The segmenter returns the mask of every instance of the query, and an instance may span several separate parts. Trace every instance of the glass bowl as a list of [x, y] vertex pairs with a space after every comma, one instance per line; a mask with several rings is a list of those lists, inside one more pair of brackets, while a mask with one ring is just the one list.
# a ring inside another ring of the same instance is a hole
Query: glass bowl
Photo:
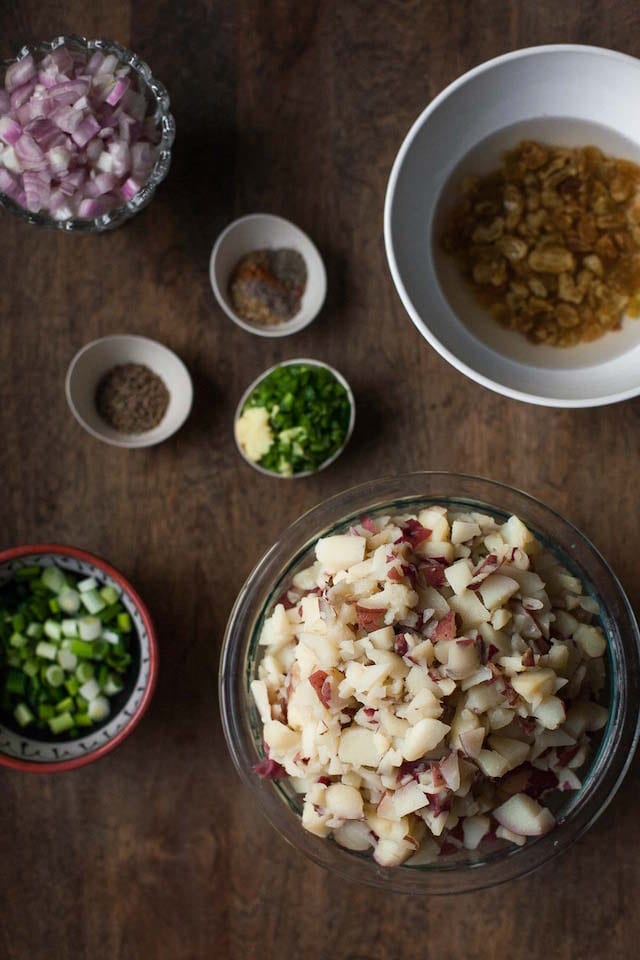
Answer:
[[158, 186], [166, 177], [170, 166], [172, 145], [175, 137], [175, 121], [170, 111], [170, 100], [165, 87], [154, 78], [148, 65], [131, 51], [115, 42], [103, 39], [89, 39], [75, 34], [24, 45], [14, 59], [0, 61], [0, 77], [4, 77], [6, 70], [14, 63], [29, 55], [40, 57], [62, 46], [89, 53], [98, 50], [115, 55], [121, 63], [129, 65], [137, 80], [139, 89], [147, 98], [149, 103], [147, 115], [155, 118], [160, 134], [157, 159], [146, 182], [139, 192], [124, 204], [95, 218], [73, 218], [58, 220], [44, 213], [34, 213], [23, 207], [6, 194], [0, 191], [0, 206], [14, 214], [27, 223], [68, 232], [102, 232], [119, 226], [146, 206], [151, 200]]
[[[253, 570], [240, 592], [230, 616], [222, 649], [219, 684], [222, 720], [227, 743], [238, 772], [273, 825], [285, 839], [317, 863], [350, 880], [398, 892], [441, 894], [471, 891], [511, 880], [541, 866], [584, 834], [610, 802], [627, 772], [638, 740], [640, 709], [640, 635], [631, 607], [615, 574], [589, 540], [555, 511], [522, 492], [496, 482], [475, 477], [437, 472], [425, 472], [378, 480], [351, 489], [316, 506], [288, 528]], [[265, 615], [290, 582], [293, 573], [307, 563], [317, 539], [347, 527], [363, 514], [413, 511], [432, 503], [487, 512], [502, 518], [516, 513], [582, 582], [601, 607], [600, 621], [608, 637], [609, 721], [594, 749], [588, 770], [581, 772], [583, 788], [563, 797], [554, 808], [558, 824], [553, 831], [520, 847], [462, 852], [464, 859], [448, 857], [427, 864], [382, 868], [369, 855], [350, 852], [330, 840], [320, 839], [303, 829], [300, 818], [300, 799], [286, 781], [259, 780], [251, 768], [262, 759], [261, 721], [248, 690], [259, 663], [257, 642]]]

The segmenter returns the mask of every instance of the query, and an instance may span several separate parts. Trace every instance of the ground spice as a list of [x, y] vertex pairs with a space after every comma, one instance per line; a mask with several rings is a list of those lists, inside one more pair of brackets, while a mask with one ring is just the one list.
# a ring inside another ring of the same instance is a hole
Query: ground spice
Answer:
[[295, 250], [283, 248], [274, 250], [265, 249], [252, 251], [240, 260], [233, 271], [228, 292], [234, 309], [244, 320], [266, 326], [279, 324], [291, 319], [298, 313], [307, 282], [307, 268], [303, 257]]
[[165, 415], [169, 402], [170, 394], [162, 379], [143, 364], [129, 363], [113, 367], [100, 379], [96, 390], [95, 401], [97, 412], [108, 425], [119, 432], [135, 434], [150, 430], [159, 424]]

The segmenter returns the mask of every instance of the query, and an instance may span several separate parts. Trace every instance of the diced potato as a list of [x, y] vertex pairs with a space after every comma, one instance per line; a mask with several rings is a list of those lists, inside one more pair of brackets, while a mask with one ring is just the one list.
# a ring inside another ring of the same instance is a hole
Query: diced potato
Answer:
[[527, 759], [530, 749], [528, 744], [522, 741], [492, 734], [489, 738], [489, 743], [492, 749], [501, 755], [508, 764], [508, 769], [513, 769], [517, 767]]
[[451, 530], [451, 542], [454, 544], [466, 543], [476, 537], [481, 535], [481, 530], [479, 525], [474, 522], [468, 522], [460, 520], [455, 520], [452, 525]]
[[488, 610], [493, 611], [500, 607], [503, 607], [508, 601], [520, 588], [519, 583], [515, 580], [509, 577], [504, 576], [498, 573], [494, 573], [487, 577], [479, 587], [479, 591], [484, 605]]
[[358, 766], [376, 767], [380, 761], [389, 745], [388, 740], [385, 747], [384, 739], [370, 730], [356, 726], [351, 726], [342, 733], [339, 741], [338, 756], [343, 762]]
[[594, 658], [602, 657], [606, 649], [606, 639], [601, 628], [581, 623], [580, 623], [574, 632], [573, 637], [582, 649], [584, 653], [587, 657]]
[[327, 787], [324, 799], [326, 809], [336, 817], [347, 820], [357, 820], [363, 815], [363, 799], [359, 790], [341, 783], [333, 783]]
[[509, 769], [509, 764], [501, 755], [494, 751], [483, 749], [478, 755], [476, 761], [480, 769], [487, 777], [494, 778], [502, 777]]
[[408, 732], [401, 747], [404, 758], [409, 761], [417, 760], [429, 751], [435, 748], [449, 731], [450, 727], [437, 719], [425, 718], [418, 721]]
[[462, 626], [464, 630], [472, 629], [479, 626], [482, 623], [490, 620], [490, 613], [478, 598], [475, 592], [466, 589], [462, 594], [452, 597], [449, 601], [450, 608], [460, 615], [462, 622]]
[[460, 559], [446, 569], [444, 574], [449, 584], [456, 594], [462, 594], [466, 589], [473, 578], [473, 566], [468, 559]]
[[348, 535], [336, 535], [320, 539], [316, 546], [316, 556], [318, 560], [329, 573], [334, 573], [340, 570], [346, 570], [351, 566], [362, 561], [364, 557], [366, 546], [366, 537]]

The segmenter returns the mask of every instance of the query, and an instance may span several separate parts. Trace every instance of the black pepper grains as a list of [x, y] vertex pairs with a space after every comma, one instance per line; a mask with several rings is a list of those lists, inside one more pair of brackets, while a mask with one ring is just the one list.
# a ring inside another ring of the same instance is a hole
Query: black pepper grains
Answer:
[[101, 418], [111, 427], [119, 432], [133, 434], [146, 432], [157, 426], [165, 415], [169, 402], [170, 394], [162, 379], [143, 364], [128, 363], [116, 366], [103, 375], [97, 386], [95, 398], [96, 409]]

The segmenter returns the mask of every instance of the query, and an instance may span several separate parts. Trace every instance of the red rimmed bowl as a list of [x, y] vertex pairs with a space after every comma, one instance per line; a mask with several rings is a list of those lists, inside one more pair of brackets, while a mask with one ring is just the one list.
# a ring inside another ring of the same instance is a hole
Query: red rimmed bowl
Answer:
[[66, 740], [62, 737], [47, 736], [39, 732], [37, 736], [18, 727], [10, 717], [0, 713], [0, 765], [23, 771], [41, 773], [63, 772], [93, 762], [117, 747], [135, 728], [148, 708], [156, 683], [158, 660], [156, 632], [147, 607], [129, 581], [116, 569], [100, 558], [84, 550], [60, 544], [35, 544], [0, 551], [0, 585], [10, 581], [20, 567], [36, 565], [44, 567], [55, 564], [65, 571], [85, 577], [94, 577], [102, 586], [113, 586], [120, 595], [120, 601], [130, 615], [134, 628], [131, 635], [132, 663], [126, 676], [123, 690], [111, 700], [112, 712], [106, 720], [96, 725], [81, 736]]

